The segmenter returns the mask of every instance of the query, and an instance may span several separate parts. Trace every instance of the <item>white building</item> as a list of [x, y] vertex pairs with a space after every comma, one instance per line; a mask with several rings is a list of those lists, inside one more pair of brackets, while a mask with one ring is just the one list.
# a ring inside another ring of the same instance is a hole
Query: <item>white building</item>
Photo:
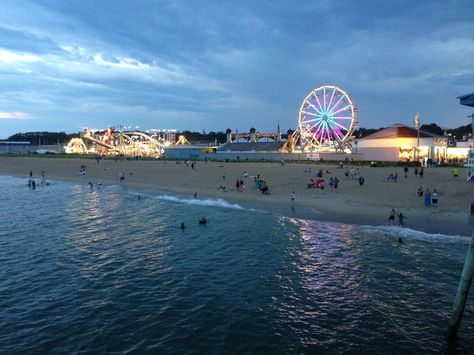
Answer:
[[418, 159], [430, 158], [440, 161], [446, 158], [447, 154], [447, 147], [448, 139], [444, 137], [420, 130], [418, 139], [418, 131], [414, 128], [401, 124], [396, 124], [386, 128], [382, 129], [372, 134], [360, 139], [356, 140], [354, 149], [363, 154], [364, 160], [385, 161], [413, 161], [416, 149], [418, 146]]

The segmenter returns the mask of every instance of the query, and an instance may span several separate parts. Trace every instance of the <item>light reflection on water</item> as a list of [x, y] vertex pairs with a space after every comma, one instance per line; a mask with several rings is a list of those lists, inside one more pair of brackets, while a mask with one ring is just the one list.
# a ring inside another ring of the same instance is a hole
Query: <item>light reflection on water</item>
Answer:
[[[320, 352], [341, 353], [394, 352], [443, 352], [446, 348], [443, 333], [447, 322], [466, 248], [466, 241], [453, 239], [434, 243], [429, 235], [404, 235], [405, 243], [399, 245], [397, 231], [292, 219], [259, 212], [174, 202], [143, 195], [141, 200], [128, 190], [105, 186], [91, 190], [87, 185], [55, 183], [48, 187], [30, 191], [18, 179], [0, 178], [5, 188], [0, 190], [0, 196], [8, 208], [0, 208], [0, 219], [10, 219], [13, 227], [0, 224], [0, 321], [0, 348], [6, 352], [180, 352]], [[474, 304], [470, 296], [456, 350], [461, 351], [474, 347]], [[207, 226], [199, 226], [196, 221], [204, 213], [209, 221]], [[177, 228], [182, 221], [188, 226], [184, 232]]]

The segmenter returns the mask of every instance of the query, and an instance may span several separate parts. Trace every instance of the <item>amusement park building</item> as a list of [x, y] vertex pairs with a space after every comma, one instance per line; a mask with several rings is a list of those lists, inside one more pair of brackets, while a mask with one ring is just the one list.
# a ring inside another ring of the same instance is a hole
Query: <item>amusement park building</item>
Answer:
[[431, 158], [439, 161], [446, 158], [447, 152], [447, 138], [420, 130], [401, 124], [396, 124], [385, 128], [363, 138], [361, 138], [354, 142], [354, 148], [356, 152], [363, 154], [364, 160], [387, 161], [413, 161], [418, 146], [418, 155], [419, 159], [426, 159]]

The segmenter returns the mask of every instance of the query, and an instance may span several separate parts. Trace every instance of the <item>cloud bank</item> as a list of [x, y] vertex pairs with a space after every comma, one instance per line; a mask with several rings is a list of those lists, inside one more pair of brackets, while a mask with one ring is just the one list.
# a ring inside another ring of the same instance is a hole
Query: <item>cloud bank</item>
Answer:
[[474, 90], [474, 41], [473, 2], [434, 1], [419, 3], [408, 1], [386, 1], [380, 4], [369, 1], [300, 1], [297, 5], [282, 0], [269, 3], [213, 1], [188, 2], [152, 1], [117, 2], [84, 0], [79, 2], [31, 1], [0, 2], [0, 110], [5, 114], [24, 113], [25, 117], [42, 117], [34, 120], [23, 118], [2, 118], [1, 134], [6, 136], [21, 130], [64, 130], [70, 132], [81, 126], [133, 125], [148, 128], [162, 127], [197, 130], [224, 130], [228, 127], [242, 131], [254, 126], [261, 131], [274, 131], [279, 122], [283, 130], [296, 127], [299, 104], [311, 89], [323, 85], [337, 85], [350, 93], [358, 107], [360, 126], [379, 127], [398, 122], [412, 124], [414, 113], [419, 112], [422, 123], [435, 123], [447, 127], [464, 124], [470, 111], [459, 105], [456, 97]]

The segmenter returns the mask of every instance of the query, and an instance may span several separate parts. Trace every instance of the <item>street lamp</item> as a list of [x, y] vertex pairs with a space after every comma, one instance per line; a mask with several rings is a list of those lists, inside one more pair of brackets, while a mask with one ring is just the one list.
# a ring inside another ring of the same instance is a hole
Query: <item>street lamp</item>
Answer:
[[419, 113], [417, 112], [415, 116], [414, 125], [415, 123], [415, 129], [417, 129], [417, 144], [416, 149], [414, 155], [414, 159], [416, 163], [418, 160], [419, 141], [420, 135], [420, 131], [419, 129], [420, 125], [419, 117]]

